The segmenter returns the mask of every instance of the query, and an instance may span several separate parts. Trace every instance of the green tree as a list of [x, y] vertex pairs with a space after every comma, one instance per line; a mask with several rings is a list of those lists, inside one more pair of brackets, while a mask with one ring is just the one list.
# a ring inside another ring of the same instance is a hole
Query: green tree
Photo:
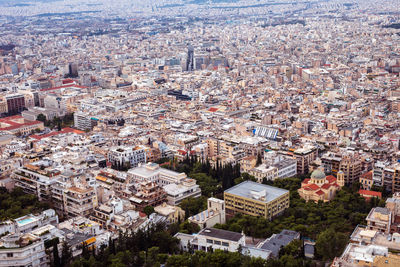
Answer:
[[61, 265], [62, 266], [68, 266], [72, 258], [72, 252], [68, 244], [64, 241], [62, 245]]
[[143, 210], [144, 213], [148, 216], [153, 213], [154, 213], [154, 207], [150, 206], [146, 206]]
[[189, 220], [187, 220], [180, 224], [180, 232], [188, 234], [198, 233], [200, 231], [200, 227], [196, 224], [188, 221]]
[[262, 158], [261, 153], [258, 153], [257, 156], [256, 166], [258, 166], [262, 164]]
[[316, 243], [316, 252], [317, 256], [323, 260], [327, 260], [332, 259], [337, 256], [340, 256], [344, 249], [348, 241], [346, 234], [336, 232], [333, 228], [329, 228], [319, 234]]
[[194, 215], [198, 214], [201, 211], [205, 210], [207, 207], [207, 198], [203, 196], [201, 196], [197, 198], [189, 198], [182, 200], [182, 201], [179, 206], [185, 211], [185, 217], [187, 218]]
[[38, 121], [45, 122], [46, 120], [46, 116], [44, 114], [40, 113], [40, 115], [39, 113], [36, 119]]
[[58, 250], [58, 245], [59, 244], [55, 243], [53, 245], [53, 266], [56, 266], [57, 267], [61, 265], [61, 263]]

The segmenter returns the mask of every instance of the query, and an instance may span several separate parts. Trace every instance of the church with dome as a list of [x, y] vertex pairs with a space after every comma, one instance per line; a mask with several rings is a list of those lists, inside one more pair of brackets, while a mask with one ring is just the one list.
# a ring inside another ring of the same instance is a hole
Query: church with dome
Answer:
[[311, 178], [306, 179], [302, 181], [301, 187], [298, 191], [301, 198], [305, 199], [307, 201], [311, 200], [317, 202], [321, 200], [325, 202], [329, 201], [333, 199], [337, 191], [341, 189], [344, 185], [344, 172], [339, 171], [336, 179], [333, 175], [326, 176], [322, 170], [318, 169], [312, 172]]

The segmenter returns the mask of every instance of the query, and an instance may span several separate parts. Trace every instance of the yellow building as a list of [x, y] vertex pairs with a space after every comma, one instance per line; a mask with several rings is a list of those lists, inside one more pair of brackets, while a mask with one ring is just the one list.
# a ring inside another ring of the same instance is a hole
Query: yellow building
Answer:
[[270, 219], [280, 214], [289, 207], [289, 191], [282, 189], [250, 181], [245, 181], [224, 191], [225, 208], [227, 217], [233, 216], [236, 213], [241, 213], [254, 216], [261, 216]]
[[168, 205], [165, 201], [163, 204], [159, 205], [154, 208], [154, 211], [159, 214], [167, 217], [167, 221], [170, 223], [183, 222], [185, 218], [185, 211], [183, 210], [178, 206], [174, 206]]

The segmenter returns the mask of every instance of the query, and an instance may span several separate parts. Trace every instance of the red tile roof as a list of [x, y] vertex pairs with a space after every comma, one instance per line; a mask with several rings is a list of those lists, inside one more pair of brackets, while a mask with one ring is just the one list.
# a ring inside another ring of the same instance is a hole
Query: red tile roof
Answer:
[[[14, 115], [16, 116], [11, 116], [3, 118], [0, 119], [0, 123], [11, 125], [6, 127], [0, 128], [0, 131], [7, 131], [16, 129], [21, 128], [25, 126], [38, 125], [42, 123], [43, 122], [37, 121], [31, 121], [23, 119], [24, 118], [23, 117], [19, 115]], [[15, 120], [18, 120], [21, 119], [25, 122], [21, 123], [15, 122]]]
[[322, 186], [320, 187], [324, 189], [329, 189], [332, 185], [332, 184], [327, 183]]
[[306, 180], [305, 178], [302, 182], [302, 184], [309, 184], [307, 183], [311, 180], [308, 178]]
[[321, 190], [320, 190], [315, 193], [318, 195], [323, 195], [325, 193]]
[[380, 198], [382, 197], [382, 193], [381, 192], [366, 190], [360, 189], [359, 192], [360, 195], [367, 197], [376, 197]]
[[39, 135], [32, 135], [29, 137], [35, 138], [33, 139], [41, 140], [41, 139], [49, 137], [54, 136], [65, 133], [71, 133], [82, 134], [85, 132], [78, 130], [74, 129], [69, 127], [65, 128], [64, 127], [61, 131], [57, 131], [51, 132], [47, 134]]
[[209, 108], [208, 111], [213, 112], [215, 112], [219, 109], [217, 108]]
[[333, 176], [332, 175], [328, 175], [326, 178], [327, 181], [328, 179], [329, 183], [337, 182], [336, 181], [337, 179]]
[[309, 188], [310, 189], [314, 191], [320, 188], [318, 185], [314, 184], [309, 184], [311, 185], [306, 186], [305, 189]]
[[372, 180], [373, 178], [373, 176], [372, 171], [368, 171], [370, 172], [363, 173], [363, 174], [359, 177], [363, 179]]

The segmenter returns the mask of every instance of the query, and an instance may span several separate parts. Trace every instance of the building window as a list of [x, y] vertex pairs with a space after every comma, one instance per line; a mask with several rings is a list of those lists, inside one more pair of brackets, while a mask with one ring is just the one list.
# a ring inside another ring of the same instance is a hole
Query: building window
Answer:
[[221, 242], [219, 241], [214, 241], [214, 244], [217, 245], [221, 245]]
[[222, 245], [228, 247], [229, 245], [230, 244], [226, 242], [222, 242]]
[[213, 240], [207, 239], [206, 241], [208, 242], [206, 243], [213, 244]]
[[7, 256], [8, 258], [13, 257], [13, 253], [7, 253]]

